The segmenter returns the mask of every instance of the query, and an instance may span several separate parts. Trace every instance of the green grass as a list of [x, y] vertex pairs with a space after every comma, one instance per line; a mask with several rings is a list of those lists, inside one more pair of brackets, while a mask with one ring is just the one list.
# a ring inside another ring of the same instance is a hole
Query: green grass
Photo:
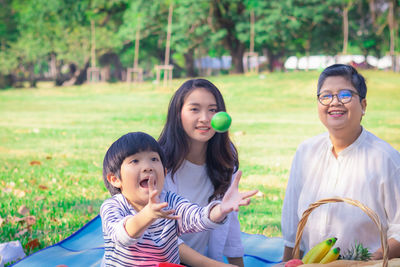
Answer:
[[[69, 236], [97, 214], [102, 201], [110, 196], [103, 185], [101, 169], [103, 156], [110, 144], [122, 135], [130, 131], [144, 131], [157, 138], [163, 126], [170, 97], [184, 80], [175, 80], [169, 89], [157, 88], [153, 83], [145, 83], [139, 86], [131, 86], [122, 83], [112, 84], [90, 84], [77, 87], [54, 88], [46, 84], [39, 84], [39, 89], [8, 90], [0, 91], [0, 223], [0, 243], [19, 239], [24, 247], [29, 240], [38, 239], [41, 245], [32, 250], [25, 248], [28, 254], [55, 243]], [[244, 75], [209, 77], [223, 93], [229, 112], [233, 119], [231, 136], [238, 148], [243, 178], [240, 186], [243, 190], [257, 188], [264, 194], [252, 200], [252, 205], [240, 210], [240, 220], [243, 231], [280, 237], [280, 220], [283, 197], [292, 158], [298, 145], [304, 140], [326, 130], [318, 120], [315, 91], [318, 72], [290, 72], [248, 76]], [[400, 150], [400, 75], [388, 72], [364, 71], [368, 84], [368, 106], [362, 125]], [[26, 224], [12, 220], [21, 216], [17, 210], [24, 205], [29, 209], [29, 214], [36, 217], [36, 223], [28, 228], [27, 232], [18, 237], [18, 233], [26, 228]], [[30, 163], [37, 160], [40, 165]]]

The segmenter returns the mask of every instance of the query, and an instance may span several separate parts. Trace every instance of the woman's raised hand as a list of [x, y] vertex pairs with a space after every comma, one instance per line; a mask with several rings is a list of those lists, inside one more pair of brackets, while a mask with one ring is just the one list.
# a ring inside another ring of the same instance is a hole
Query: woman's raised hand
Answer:
[[234, 180], [223, 197], [220, 208], [222, 213], [226, 215], [231, 212], [233, 211], [237, 211], [239, 210], [239, 206], [246, 206], [250, 204], [250, 197], [254, 196], [258, 191], [259, 190], [254, 190], [241, 193], [238, 190], [239, 183], [242, 173], [243, 172], [239, 170], [236, 174]]

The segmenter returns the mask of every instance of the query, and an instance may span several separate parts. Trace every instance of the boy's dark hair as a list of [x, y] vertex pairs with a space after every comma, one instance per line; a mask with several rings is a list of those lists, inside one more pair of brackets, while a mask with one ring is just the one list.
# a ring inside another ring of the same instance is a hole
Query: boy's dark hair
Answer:
[[[189, 150], [189, 145], [187, 141], [187, 136], [183, 127], [181, 119], [181, 112], [186, 96], [195, 89], [199, 88], [203, 88], [215, 96], [217, 107], [217, 111], [226, 111], [225, 104], [222, 95], [216, 86], [209, 81], [204, 79], [191, 79], [182, 84], [180, 88], [176, 91], [169, 104], [166, 124], [165, 125], [158, 140], [165, 153], [166, 159], [166, 167], [172, 178], [176, 172], [181, 166]], [[238, 170], [239, 165], [238, 154], [234, 145], [230, 140], [228, 132], [216, 133], [208, 142], [206, 156], [206, 165], [207, 173], [214, 187], [214, 191], [208, 200], [222, 198], [231, 183], [232, 174]]]
[[120, 172], [122, 163], [126, 158], [139, 152], [148, 151], [158, 152], [162, 164], [165, 168], [165, 157], [163, 152], [160, 146], [156, 140], [151, 136], [145, 133], [141, 132], [131, 132], [122, 136], [111, 145], [105, 155], [103, 162], [103, 179], [106, 187], [109, 191], [111, 195], [122, 193], [120, 189], [113, 186], [107, 179], [107, 174], [112, 173], [121, 180]]
[[335, 64], [330, 66], [323, 70], [318, 79], [317, 94], [319, 94], [320, 90], [324, 83], [327, 78], [333, 76], [340, 76], [351, 82], [356, 89], [359, 95], [360, 101], [365, 98], [366, 98], [367, 90], [365, 79], [361, 74], [359, 74], [355, 68], [349, 65], [339, 64]]

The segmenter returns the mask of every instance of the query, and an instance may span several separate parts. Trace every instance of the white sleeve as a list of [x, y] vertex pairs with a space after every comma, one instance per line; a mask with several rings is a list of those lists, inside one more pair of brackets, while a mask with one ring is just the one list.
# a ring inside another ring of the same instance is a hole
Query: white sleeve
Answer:
[[113, 242], [121, 244], [123, 246], [130, 246], [136, 243], [141, 237], [135, 238], [130, 237], [126, 231], [125, 226], [126, 221], [131, 217], [135, 216], [132, 215], [125, 216], [123, 211], [121, 207], [119, 206], [117, 201], [113, 199], [107, 199], [102, 205], [100, 210], [103, 232], [112, 239]]
[[218, 227], [226, 222], [227, 218], [225, 218], [222, 222], [218, 223], [213, 222], [209, 217], [210, 212], [214, 206], [220, 204], [221, 201], [213, 201], [205, 207], [200, 207], [199, 205], [191, 203], [186, 199], [172, 192], [167, 192], [165, 199], [166, 202], [176, 211], [175, 214], [181, 216], [177, 223], [178, 231], [178, 235], [186, 233], [191, 233], [214, 229]]
[[224, 256], [229, 257], [243, 257], [244, 253], [244, 248], [241, 239], [241, 235], [240, 224], [238, 218], [238, 212], [231, 212], [229, 215], [229, 226], [228, 233], [223, 252]]
[[178, 238], [178, 246], [181, 246], [179, 245], [186, 243], [180, 238]]
[[400, 242], [400, 168], [393, 172], [393, 174], [389, 178], [384, 185], [385, 190], [383, 195], [385, 206], [385, 210], [387, 215], [388, 225], [388, 234], [387, 232], [388, 239], [392, 238]]
[[281, 228], [285, 246], [294, 248], [295, 243], [296, 233], [299, 220], [298, 213], [298, 202], [300, 191], [300, 189], [297, 183], [300, 178], [301, 174], [301, 165], [300, 158], [301, 156], [298, 149], [295, 155], [291, 166], [290, 175], [286, 189], [285, 196], [282, 209]]
[[177, 186], [175, 182], [171, 179], [170, 173], [168, 173], [165, 177], [163, 190], [166, 191], [164, 192], [171, 191], [177, 193]]
[[[223, 255], [227, 257], [243, 257], [244, 255], [244, 248], [242, 243], [241, 236], [240, 223], [238, 217], [238, 212], [231, 212], [228, 216], [228, 220], [229, 220], [227, 236], [225, 244], [223, 251]], [[236, 176], [236, 172], [235, 174], [233, 174], [231, 179], [231, 183], [233, 182]]]

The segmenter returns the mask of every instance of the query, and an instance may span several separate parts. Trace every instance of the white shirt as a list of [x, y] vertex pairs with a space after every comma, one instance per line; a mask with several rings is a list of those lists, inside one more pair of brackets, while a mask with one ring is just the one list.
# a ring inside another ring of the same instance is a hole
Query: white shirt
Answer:
[[[210, 231], [206, 231], [198, 233], [183, 234], [180, 238], [189, 246], [202, 254], [219, 261], [223, 261], [223, 256], [230, 257], [243, 257], [244, 251], [240, 236], [240, 226], [237, 212], [231, 212], [227, 217], [226, 223], [217, 229]], [[215, 190], [206, 171], [206, 165], [197, 165], [185, 160], [174, 176], [173, 182], [170, 173], [167, 174], [164, 185], [164, 190], [176, 192], [178, 194], [201, 206], [206, 206], [208, 203], [208, 199]]]
[[[354, 143], [339, 153], [336, 159], [332, 152], [332, 145], [328, 133], [321, 134], [302, 143], [297, 150], [292, 165], [283, 206], [281, 223], [283, 236], [286, 246], [294, 247], [297, 225], [303, 213], [311, 203], [324, 198], [337, 197], [345, 197], [359, 201], [373, 210], [384, 225], [388, 225], [388, 239], [393, 238], [400, 242], [400, 153], [388, 144], [371, 133], [363, 129], [361, 134]], [[379, 230], [372, 220], [359, 208], [346, 203], [331, 203], [322, 205], [313, 210], [308, 219], [302, 236], [301, 249], [306, 252], [316, 244], [330, 237], [337, 237], [338, 239], [335, 246], [340, 247], [341, 251], [345, 251], [354, 245], [355, 241], [360, 242], [373, 253], [381, 246]]]

